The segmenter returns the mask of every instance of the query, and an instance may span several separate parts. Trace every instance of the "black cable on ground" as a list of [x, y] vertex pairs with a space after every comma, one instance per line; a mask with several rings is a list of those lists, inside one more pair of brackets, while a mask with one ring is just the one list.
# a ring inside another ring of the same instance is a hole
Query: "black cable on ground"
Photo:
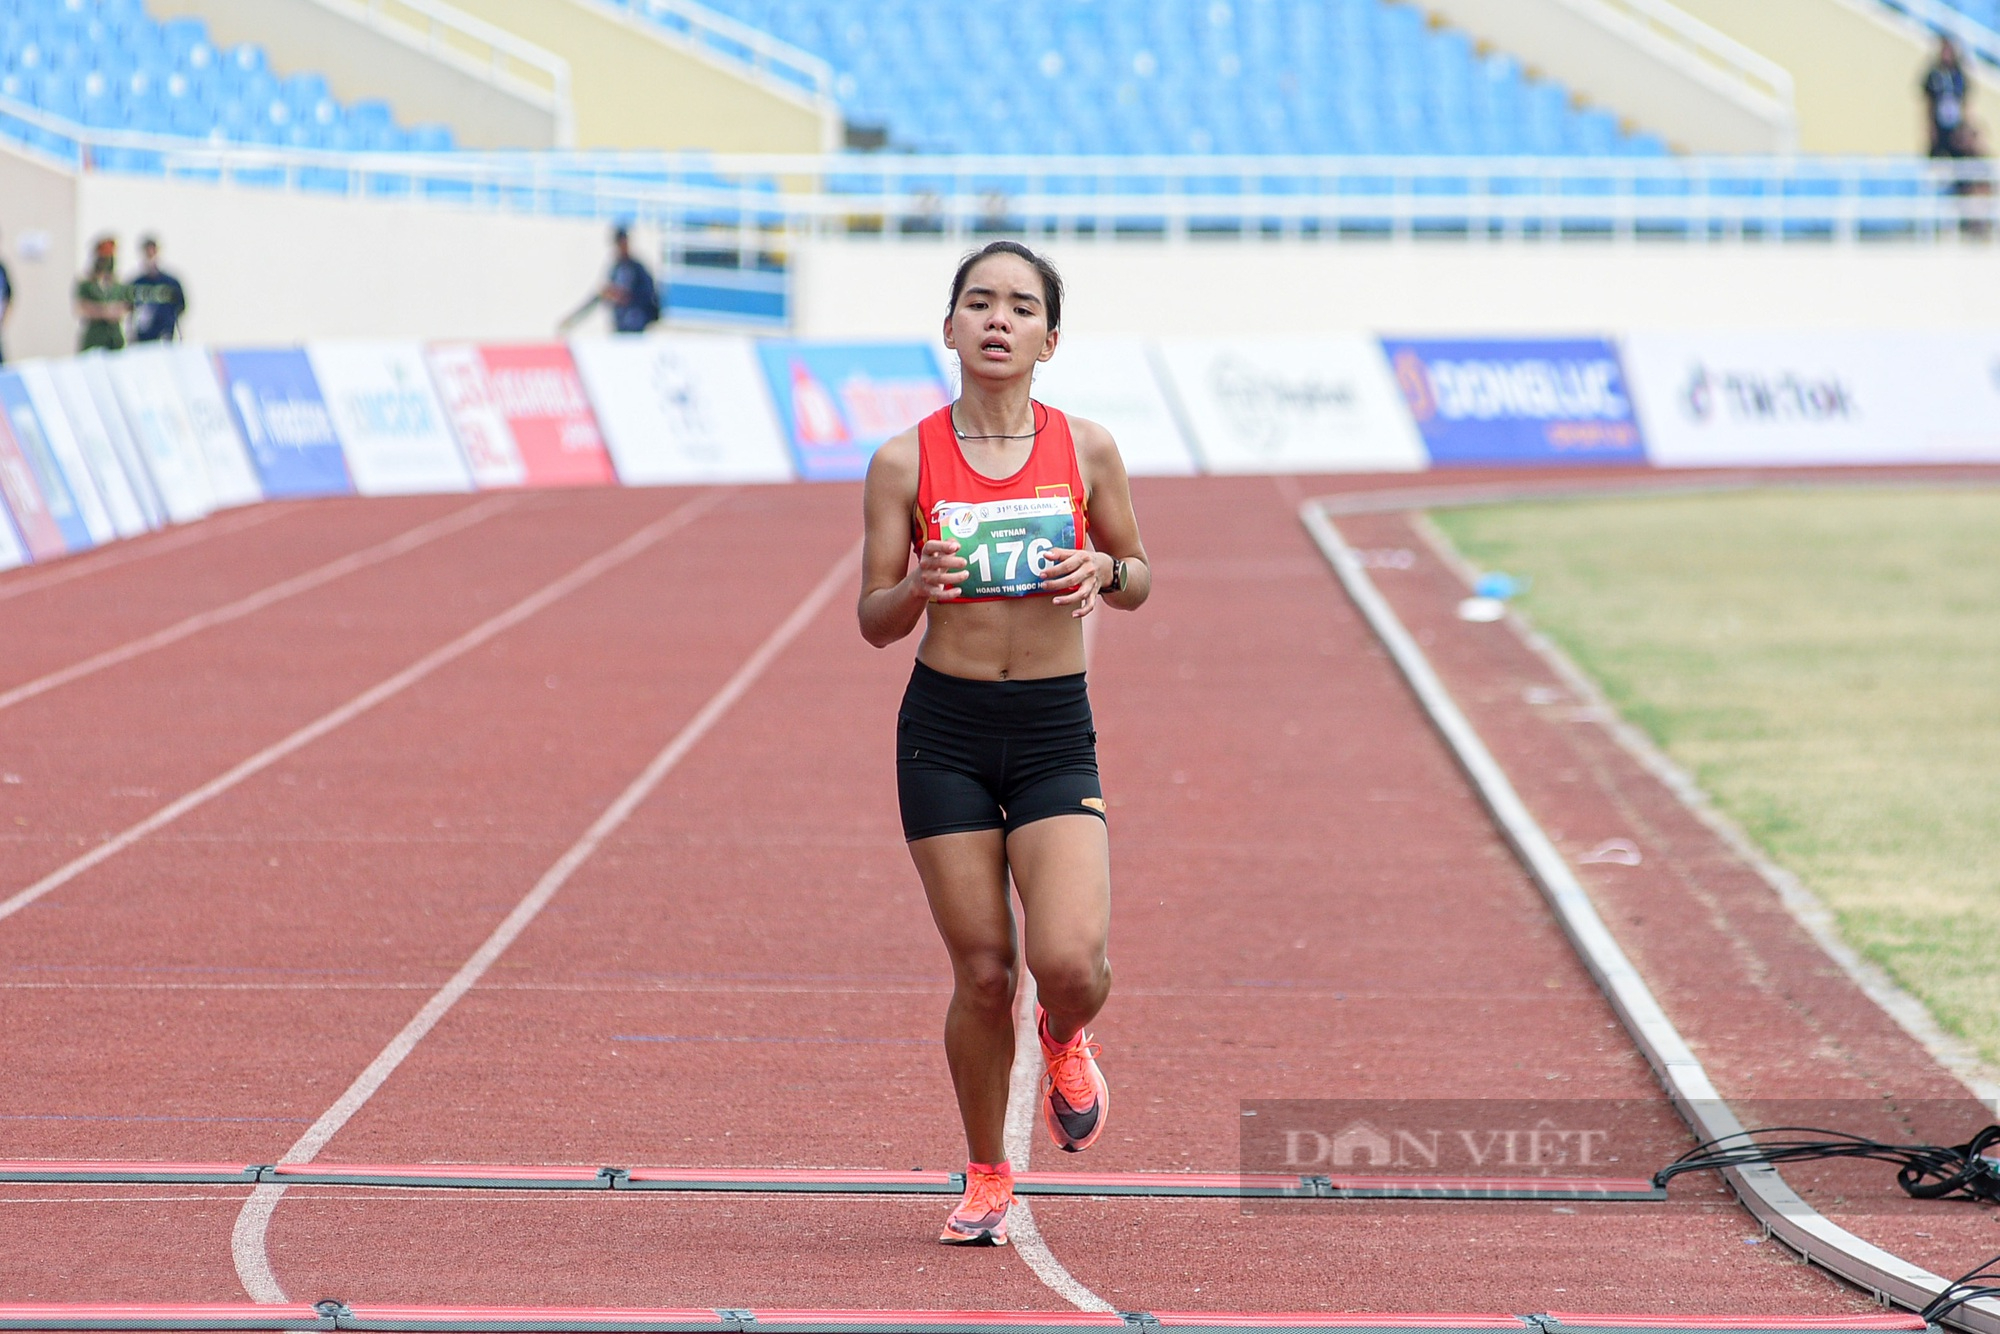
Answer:
[[1995, 1256], [1953, 1282], [1918, 1314], [1929, 1324], [1936, 1327], [1949, 1314], [1967, 1302], [1988, 1297], [2000, 1297], [2000, 1287], [1990, 1283], [1982, 1284], [1980, 1280], [2000, 1279], [2000, 1256]]
[[1680, 1173], [1816, 1160], [1859, 1158], [1896, 1164], [1898, 1185], [1914, 1199], [1935, 1199], [1955, 1196], [2000, 1205], [2000, 1160], [1984, 1157], [1985, 1150], [2000, 1143], [2000, 1125], [1989, 1125], [1958, 1146], [1898, 1145], [1820, 1128], [1781, 1126], [1746, 1131], [1700, 1144], [1652, 1176], [1655, 1185], [1662, 1187]]

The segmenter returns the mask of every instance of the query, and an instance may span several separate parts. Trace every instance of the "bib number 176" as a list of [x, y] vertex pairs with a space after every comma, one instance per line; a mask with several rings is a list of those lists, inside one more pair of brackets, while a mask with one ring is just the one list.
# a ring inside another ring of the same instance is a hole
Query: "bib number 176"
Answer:
[[1028, 596], [1040, 592], [1040, 580], [1050, 561], [1050, 551], [1075, 545], [1075, 520], [1067, 498], [1049, 497], [969, 505], [941, 501], [932, 512], [937, 538], [957, 542], [969, 576], [959, 589], [962, 597]]

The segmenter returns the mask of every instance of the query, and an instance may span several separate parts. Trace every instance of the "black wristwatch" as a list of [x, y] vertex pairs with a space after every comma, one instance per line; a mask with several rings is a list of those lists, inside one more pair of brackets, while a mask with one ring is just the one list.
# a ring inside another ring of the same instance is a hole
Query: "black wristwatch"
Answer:
[[1112, 575], [1106, 591], [1114, 593], [1122, 592], [1126, 585], [1126, 562], [1122, 559], [1114, 558]]

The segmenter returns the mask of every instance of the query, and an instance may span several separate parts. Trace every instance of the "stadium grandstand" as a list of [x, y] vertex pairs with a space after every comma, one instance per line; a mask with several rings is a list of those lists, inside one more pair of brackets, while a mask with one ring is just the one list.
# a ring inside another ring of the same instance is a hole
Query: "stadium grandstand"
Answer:
[[[557, 247], [528, 317], [487, 298], [478, 322], [545, 331], [599, 261], [605, 222], [632, 221], [676, 289], [672, 318], [766, 328], [798, 327], [797, 259], [817, 238], [951, 238], [1019, 232], [1057, 238], [1932, 240], [1977, 234], [1994, 196], [1983, 162], [1940, 166], [1922, 157], [1920, 80], [1940, 33], [1968, 54], [1974, 121], [2000, 99], [1995, 0], [1504, 0], [1158, 0], [1026, 0], [998, 6], [890, 0], [177, 0], [0, 0], [0, 152], [63, 203], [51, 228], [19, 215], [0, 220], [68, 274], [91, 235], [173, 225], [190, 263], [265, 245], [206, 225], [216, 186], [231, 192], [227, 221], [273, 235], [322, 236], [320, 198], [337, 197], [350, 223], [310, 244], [328, 256], [371, 247], [341, 268], [385, 274], [363, 300], [409, 312], [416, 299], [381, 241], [389, 235], [456, 234], [462, 263], [500, 266], [525, 245]], [[25, 288], [16, 344], [57, 349], [68, 337], [63, 280], [16, 265]], [[207, 277], [216, 334], [277, 337], [287, 332], [262, 301], [253, 320]], [[1005, 78], [945, 78], [972, 50]], [[367, 331], [359, 310], [306, 333]]]

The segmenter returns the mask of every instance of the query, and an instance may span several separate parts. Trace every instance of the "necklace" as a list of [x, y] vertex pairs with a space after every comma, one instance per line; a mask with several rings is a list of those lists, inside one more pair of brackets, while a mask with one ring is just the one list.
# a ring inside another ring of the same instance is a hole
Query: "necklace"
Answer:
[[[1030, 432], [1022, 434], [967, 434], [958, 428], [954, 409], [951, 418], [954, 433], [957, 439], [963, 441], [1011, 440], [1032, 439], [1039, 434], [1041, 428], [1038, 422]], [[1031, 420], [1033, 415], [1031, 410]]]

